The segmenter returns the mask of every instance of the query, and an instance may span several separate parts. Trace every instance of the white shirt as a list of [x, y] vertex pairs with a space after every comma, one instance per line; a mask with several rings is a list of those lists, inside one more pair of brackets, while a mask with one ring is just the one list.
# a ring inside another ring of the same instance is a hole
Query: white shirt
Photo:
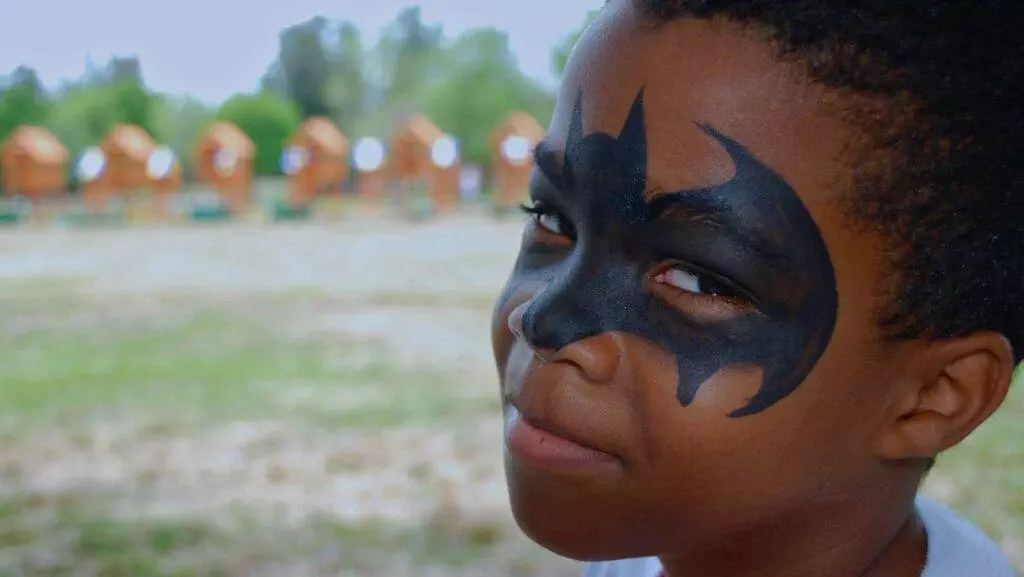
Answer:
[[[928, 538], [926, 565], [920, 577], [1016, 577], [1007, 558], [993, 541], [979, 529], [949, 508], [925, 497], [918, 497], [916, 504]], [[583, 573], [583, 577], [656, 577], [662, 568], [656, 557], [586, 564]]]

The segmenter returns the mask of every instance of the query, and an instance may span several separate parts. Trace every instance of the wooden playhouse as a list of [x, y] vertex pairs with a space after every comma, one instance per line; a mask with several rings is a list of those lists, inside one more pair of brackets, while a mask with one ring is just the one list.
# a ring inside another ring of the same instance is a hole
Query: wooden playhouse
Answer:
[[68, 161], [68, 150], [52, 133], [41, 127], [30, 125], [23, 125], [12, 132], [0, 146], [0, 171], [3, 175], [3, 190], [10, 196], [21, 196], [34, 199], [65, 191], [67, 186], [66, 168]]
[[197, 181], [211, 186], [219, 192], [230, 211], [235, 212], [243, 209], [248, 202], [251, 194], [253, 182], [253, 162], [255, 154], [255, 144], [237, 125], [227, 122], [215, 122], [204, 131], [195, 147], [195, 165]]
[[325, 117], [312, 117], [306, 119], [291, 136], [286, 146], [281, 166], [290, 179], [289, 204], [295, 207], [308, 205], [317, 195], [340, 190], [347, 176], [347, 158], [349, 151], [349, 140], [331, 120]]
[[460, 169], [456, 153], [449, 164], [439, 165], [436, 161], [436, 144], [440, 143], [454, 146], [454, 140], [442, 132], [437, 126], [424, 116], [416, 114], [409, 118], [393, 136], [391, 144], [391, 152], [389, 169], [391, 177], [406, 194], [411, 190], [425, 189], [433, 205], [442, 209], [449, 209], [458, 202], [458, 177]]
[[150, 186], [152, 181], [147, 173], [147, 164], [151, 154], [157, 149], [157, 144], [145, 130], [137, 125], [116, 124], [99, 145], [107, 164], [102, 178], [106, 187], [114, 194], [131, 193]]
[[499, 208], [506, 209], [523, 201], [528, 195], [529, 178], [532, 168], [532, 150], [544, 136], [544, 128], [530, 115], [521, 111], [513, 111], [506, 118], [492, 133], [490, 143], [492, 154], [492, 175], [494, 186], [495, 203]]

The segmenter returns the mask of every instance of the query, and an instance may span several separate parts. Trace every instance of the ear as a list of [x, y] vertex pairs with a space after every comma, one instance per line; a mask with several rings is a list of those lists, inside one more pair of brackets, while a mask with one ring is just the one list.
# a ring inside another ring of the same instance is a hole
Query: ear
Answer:
[[930, 458], [962, 441], [992, 414], [1005, 400], [1012, 380], [1015, 366], [1012, 348], [1008, 340], [1000, 334], [986, 331], [959, 337], [929, 342], [911, 352], [910, 357], [901, 359], [902, 366], [910, 368], [910, 373], [903, 371], [907, 378], [898, 384], [890, 403], [879, 456], [888, 460]]

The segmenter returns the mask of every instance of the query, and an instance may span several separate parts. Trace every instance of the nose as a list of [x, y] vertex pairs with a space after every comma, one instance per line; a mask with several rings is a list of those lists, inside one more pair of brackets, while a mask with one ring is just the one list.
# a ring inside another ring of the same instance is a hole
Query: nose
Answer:
[[524, 329], [525, 318], [535, 303], [531, 300], [517, 306], [510, 314], [508, 320], [508, 327], [511, 333], [530, 347], [536, 357], [544, 364], [562, 363], [573, 365], [589, 381], [597, 383], [606, 383], [613, 379], [620, 365], [623, 352], [618, 338], [612, 333], [601, 333], [575, 340], [556, 347], [541, 345], [547, 339], [537, 339], [537, 332]]

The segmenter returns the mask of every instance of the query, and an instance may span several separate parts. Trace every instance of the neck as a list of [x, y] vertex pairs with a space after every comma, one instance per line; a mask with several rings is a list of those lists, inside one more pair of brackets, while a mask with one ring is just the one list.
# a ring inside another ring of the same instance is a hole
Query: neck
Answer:
[[879, 517], [869, 514], [864, 503], [849, 502], [826, 511], [819, 510], [811, 517], [820, 521], [813, 523], [805, 515], [797, 522], [769, 528], [767, 538], [737, 539], [734, 543], [711, 552], [693, 555], [659, 557], [668, 577], [919, 577], [926, 559], [926, 534], [912, 504], [894, 516], [894, 509], [870, 508], [885, 513]]

